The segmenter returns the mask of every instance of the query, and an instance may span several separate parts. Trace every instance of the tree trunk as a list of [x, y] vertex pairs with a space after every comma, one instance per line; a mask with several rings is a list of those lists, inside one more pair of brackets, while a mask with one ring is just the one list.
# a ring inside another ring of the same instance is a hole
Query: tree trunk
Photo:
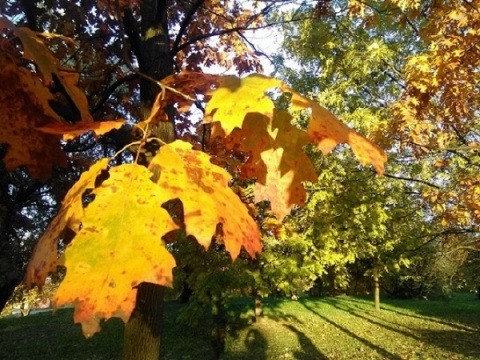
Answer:
[[[123, 20], [125, 27], [125, 32], [130, 41], [131, 49], [135, 54], [139, 64], [139, 71], [143, 74], [147, 75], [156, 80], [161, 80], [173, 73], [173, 60], [170, 50], [167, 11], [170, 1], [144, 0], [141, 6], [141, 23], [139, 27], [131, 12], [125, 10]], [[163, 319], [163, 310], [164, 288], [150, 283], [142, 283], [138, 289], [136, 306], [125, 328], [123, 358], [125, 360], [158, 360], [160, 353], [161, 332]], [[150, 115], [155, 99], [160, 90], [159, 86], [150, 80], [141, 77], [140, 86], [141, 108], [144, 119]], [[162, 123], [152, 130], [152, 136], [158, 137], [166, 143], [172, 142], [175, 138], [175, 130], [170, 107], [167, 113], [171, 121]], [[138, 35], [141, 28], [141, 37]]]
[[137, 300], [135, 308], [125, 328], [124, 335], [123, 359], [148, 360], [153, 359], [158, 360], [160, 356], [160, 344], [162, 325], [164, 287], [159, 286], [149, 283], [143, 283], [138, 287]]
[[[16, 255], [19, 252], [14, 249], [9, 241], [9, 236], [12, 232], [12, 212], [13, 204], [9, 201], [8, 190], [9, 185], [7, 179], [7, 171], [4, 164], [0, 161], [0, 311], [1, 311], [12, 294], [16, 286], [21, 282], [23, 274], [21, 263]], [[3, 159], [4, 153], [0, 152], [0, 159]]]
[[213, 326], [211, 336], [211, 344], [215, 355], [215, 359], [219, 359], [224, 352], [225, 348], [225, 343], [227, 332], [227, 314], [226, 310], [225, 305], [221, 298], [216, 299], [212, 299], [212, 304]]
[[264, 316], [263, 307], [262, 296], [257, 293], [254, 296], [255, 316], [255, 322], [258, 322], [262, 320]]
[[376, 311], [380, 311], [381, 307], [380, 306], [380, 292], [379, 277], [379, 273], [375, 269], [373, 277], [374, 283], [374, 297], [375, 309]]

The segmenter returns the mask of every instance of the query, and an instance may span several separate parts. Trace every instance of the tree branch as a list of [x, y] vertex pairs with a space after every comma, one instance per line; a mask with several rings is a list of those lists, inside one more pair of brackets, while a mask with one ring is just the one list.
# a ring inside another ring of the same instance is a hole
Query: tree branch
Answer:
[[[421, 179], [417, 179], [400, 176], [391, 175], [391, 174], [384, 173], [383, 176], [390, 178], [399, 180], [410, 181], [424, 184], [425, 185], [438, 189], [441, 189], [441, 187], [432, 183], [429, 182]], [[374, 172], [373, 169], [372, 172]]]
[[124, 41], [122, 35], [127, 35], [133, 53], [136, 57], [139, 63], [143, 62], [144, 56], [142, 45], [142, 41], [140, 35], [140, 31], [137, 23], [130, 10], [125, 9], [123, 13], [123, 18], [119, 18], [119, 22], [123, 22], [123, 26], [119, 29], [125, 34], [120, 34], [122, 43]]
[[291, 23], [301, 21], [307, 18], [299, 18], [297, 19], [293, 19], [288, 21], [274, 22], [252, 28], [248, 26], [241, 26], [233, 28], [216, 31], [210, 33], [197, 36], [177, 47], [175, 54], [179, 52], [198, 41], [213, 37], [227, 34], [235, 32], [246, 31], [253, 31], [267, 28], [275, 26], [282, 23]]
[[176, 37], [172, 48], [172, 52], [173, 54], [177, 53], [177, 49], [184, 34], [191, 20], [194, 15], [204, 2], [206, 0], [196, 0], [186, 14], [180, 26], [179, 32], [178, 33]]
[[26, 16], [28, 26], [31, 30], [36, 32], [40, 32], [40, 30], [37, 23], [37, 19], [39, 11], [35, 1], [27, 0], [23, 0], [21, 1], [25, 14], [25, 18]]
[[117, 88], [126, 82], [128, 82], [137, 79], [139, 76], [135, 73], [126, 76], [122, 78], [118, 79], [107, 88], [104, 92], [101, 99], [97, 102], [91, 110], [91, 114], [93, 114], [100, 110], [101, 107], [105, 104], [108, 99]]

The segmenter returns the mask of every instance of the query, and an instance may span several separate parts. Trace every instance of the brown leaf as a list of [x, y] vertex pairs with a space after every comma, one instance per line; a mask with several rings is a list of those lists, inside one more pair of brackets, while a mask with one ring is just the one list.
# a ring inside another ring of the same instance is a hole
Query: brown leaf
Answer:
[[5, 56], [0, 55], [0, 66], [2, 70], [0, 74], [0, 122], [0, 142], [9, 144], [4, 160], [7, 170], [10, 171], [20, 166], [25, 166], [33, 178], [44, 180], [50, 177], [53, 165], [66, 166], [66, 157], [60, 146], [59, 140], [55, 136], [38, 132], [34, 127], [50, 123], [60, 123], [59, 117], [46, 105], [50, 95], [30, 71], [18, 67]]

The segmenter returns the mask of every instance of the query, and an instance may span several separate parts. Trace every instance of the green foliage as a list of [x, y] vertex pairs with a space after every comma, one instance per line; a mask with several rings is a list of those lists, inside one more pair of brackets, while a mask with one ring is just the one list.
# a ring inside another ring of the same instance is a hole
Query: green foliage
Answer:
[[[455, 128], [456, 137], [442, 137], [442, 131], [449, 131], [448, 126], [438, 125], [450, 116], [439, 107], [425, 108], [434, 114], [436, 124], [429, 127], [419, 117], [403, 123], [399, 120], [398, 100], [412, 95], [409, 82], [416, 54], [433, 52], [431, 33], [421, 34], [418, 29], [445, 25], [427, 17], [420, 19], [415, 11], [408, 14], [409, 22], [402, 13], [412, 4], [401, 2], [401, 10], [391, 1], [362, 5], [355, 11], [347, 6], [353, 3], [339, 0], [312, 7], [305, 6], [282, 15], [287, 20], [299, 19], [301, 13], [310, 15], [302, 21], [289, 21], [282, 25], [284, 40], [281, 48], [274, 58], [277, 73], [295, 89], [308, 94], [348, 123], [389, 150], [389, 162], [386, 169], [386, 178], [376, 179], [353, 164], [344, 147], [337, 147], [335, 159], [309, 152], [319, 174], [319, 184], [311, 184], [306, 209], [295, 211], [287, 226], [304, 240], [317, 260], [317, 276], [322, 276], [323, 282], [345, 287], [350, 283], [368, 292], [368, 279], [375, 271], [384, 275], [385, 286], [395, 293], [437, 294], [448, 293], [459, 281], [458, 271], [473, 248], [468, 234], [478, 234], [475, 200], [478, 192], [474, 188], [478, 182], [478, 153], [470, 151], [478, 139], [478, 123], [465, 122]], [[464, 4], [450, 3], [445, 10], [440, 4], [427, 3], [424, 8], [430, 15], [437, 13], [456, 20]], [[454, 259], [444, 254], [445, 243], [452, 247], [448, 252]], [[297, 125], [304, 126], [304, 118], [296, 118]], [[365, 13], [365, 18], [355, 17], [353, 13]], [[426, 144], [419, 152], [417, 141]], [[405, 138], [404, 132], [419, 135]], [[459, 241], [452, 240], [454, 234], [459, 234]], [[409, 291], [410, 285], [422, 290]], [[469, 27], [466, 16], [462, 25]]]

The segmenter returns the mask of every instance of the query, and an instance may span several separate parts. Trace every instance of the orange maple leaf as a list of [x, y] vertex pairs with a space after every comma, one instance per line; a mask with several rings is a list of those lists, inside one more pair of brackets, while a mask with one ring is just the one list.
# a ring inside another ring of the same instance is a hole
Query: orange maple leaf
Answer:
[[[325, 154], [331, 151], [340, 143], [348, 143], [362, 165], [372, 164], [379, 174], [383, 173], [386, 156], [383, 150], [339, 121], [329, 111], [307, 98], [295, 92], [281, 81], [258, 75], [251, 75], [242, 79], [233, 76], [223, 77], [218, 80], [219, 87], [212, 92], [212, 98], [207, 104], [204, 124], [218, 121], [220, 127], [214, 124], [212, 136], [228, 136], [229, 142], [236, 141], [241, 142], [241, 149], [249, 154], [250, 158], [242, 169], [243, 177], [255, 177], [257, 181], [256, 190], [256, 201], [269, 200], [274, 213], [281, 219], [290, 212], [293, 204], [303, 205], [306, 197], [301, 181], [315, 181], [316, 177], [312, 164], [301, 148], [309, 143], [314, 143]], [[266, 92], [273, 88], [291, 94], [291, 110], [310, 110], [311, 116], [307, 133], [293, 127], [290, 123], [291, 118], [275, 110], [275, 105]], [[237, 136], [240, 128], [242, 136]], [[230, 144], [231, 149], [236, 145]]]
[[311, 100], [291, 90], [285, 90], [292, 93], [292, 97], [291, 101], [293, 110], [301, 110], [310, 108], [312, 113], [308, 129], [308, 134], [311, 141], [317, 144], [318, 149], [322, 150], [322, 153], [327, 154], [335, 148], [339, 143], [346, 143], [350, 145], [357, 158], [364, 167], [369, 164], [373, 165], [378, 174], [383, 174], [384, 170], [384, 165], [387, 159], [385, 152], [379, 147], [341, 122], [330, 112]]
[[39, 35], [30, 29], [25, 27], [16, 27], [11, 21], [4, 17], [0, 17], [0, 27], [9, 29], [19, 38], [22, 43], [24, 52], [23, 57], [34, 62], [38, 67], [39, 71], [42, 76], [45, 86], [50, 86], [53, 80], [54, 75], [61, 84], [79, 112], [83, 121], [90, 122], [94, 120], [88, 110], [88, 102], [84, 93], [76, 86], [80, 75], [77, 73], [62, 71], [60, 63], [44, 43], [40, 33]]
[[210, 245], [213, 236], [218, 235], [218, 224], [222, 224], [223, 240], [233, 259], [237, 257], [242, 246], [253, 258], [256, 253], [261, 251], [261, 235], [256, 223], [250, 216], [246, 207], [232, 190], [228, 186], [231, 176], [223, 169], [211, 163], [208, 155], [202, 152], [193, 150], [191, 144], [178, 140], [170, 144], [162, 146], [159, 152], [152, 160], [150, 169], [160, 169], [160, 175], [158, 182], [168, 199], [178, 198], [183, 202], [186, 231], [195, 237], [200, 244], [206, 248]]
[[283, 111], [275, 111], [272, 120], [258, 114], [250, 114], [244, 123], [242, 128], [245, 138], [240, 149], [248, 153], [249, 158], [242, 168], [242, 178], [256, 178], [255, 193], [256, 202], [270, 200], [272, 211], [280, 220], [289, 214], [294, 204], [304, 205], [306, 198], [306, 194], [302, 181], [316, 181], [317, 177], [311, 161], [303, 151], [303, 147], [310, 142], [306, 132], [293, 126], [291, 122], [291, 115]]
[[50, 177], [53, 165], [66, 166], [66, 154], [61, 150], [59, 141], [55, 136], [38, 132], [34, 127], [52, 123], [58, 123], [62, 120], [47, 106], [51, 95], [31, 72], [24, 68], [19, 68], [11, 61], [7, 55], [0, 53], [0, 101], [0, 124], [0, 143], [5, 143], [9, 145], [4, 161], [8, 172], [20, 166], [26, 166], [31, 176], [38, 179], [46, 179]]
[[102, 135], [110, 131], [115, 129], [119, 129], [125, 122], [124, 120], [118, 120], [114, 121], [80, 122], [74, 124], [60, 123], [55, 123], [35, 128], [39, 131], [43, 133], [57, 135], [60, 139], [65, 140], [70, 140], [76, 138], [84, 133], [89, 131], [93, 131], [96, 136]]

